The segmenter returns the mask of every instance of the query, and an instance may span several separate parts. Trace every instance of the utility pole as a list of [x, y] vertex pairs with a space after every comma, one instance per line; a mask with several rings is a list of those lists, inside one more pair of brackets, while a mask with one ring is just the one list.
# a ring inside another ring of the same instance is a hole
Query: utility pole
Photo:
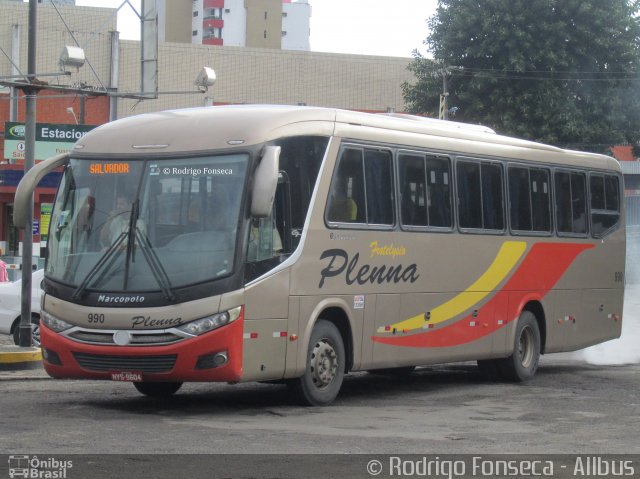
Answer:
[[[23, 347], [31, 347], [31, 302], [33, 238], [32, 234], [33, 228], [33, 195], [32, 197], [24, 230], [22, 260], [21, 316], [19, 334], [19, 345]], [[26, 174], [35, 164], [36, 109], [36, 97], [38, 88], [30, 85], [24, 88], [26, 103], [24, 174]], [[36, 43], [37, 21], [37, 0], [29, 0], [28, 37], [28, 69], [27, 76], [30, 84], [36, 79]]]
[[449, 119], [448, 98], [449, 94], [448, 89], [447, 78], [451, 75], [453, 71], [457, 70], [461, 70], [464, 68], [460, 66], [446, 66], [435, 71], [431, 74], [436, 78], [440, 76], [442, 77], [443, 84], [442, 93], [440, 96], [439, 115], [439, 119], [447, 120]]

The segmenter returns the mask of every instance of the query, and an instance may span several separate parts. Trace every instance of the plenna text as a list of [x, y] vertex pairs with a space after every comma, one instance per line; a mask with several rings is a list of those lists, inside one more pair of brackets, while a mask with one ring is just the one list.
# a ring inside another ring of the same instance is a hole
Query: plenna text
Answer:
[[413, 283], [418, 280], [420, 276], [417, 272], [417, 266], [415, 263], [405, 266], [401, 264], [391, 265], [372, 266], [368, 264], [359, 265], [360, 254], [356, 253], [350, 260], [346, 251], [339, 249], [330, 249], [324, 251], [320, 257], [321, 261], [329, 258], [329, 262], [326, 267], [322, 269], [319, 287], [322, 288], [327, 278], [338, 276], [344, 273], [346, 285], [350, 285], [354, 283], [361, 285], [368, 283], [375, 284], [407, 282]]

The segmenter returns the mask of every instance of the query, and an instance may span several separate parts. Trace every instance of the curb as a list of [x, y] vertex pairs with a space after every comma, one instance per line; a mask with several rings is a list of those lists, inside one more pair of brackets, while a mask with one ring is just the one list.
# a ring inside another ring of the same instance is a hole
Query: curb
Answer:
[[42, 368], [42, 352], [40, 348], [34, 347], [30, 347], [26, 348], [17, 346], [5, 346], [0, 348], [0, 371], [16, 371], [36, 369]]

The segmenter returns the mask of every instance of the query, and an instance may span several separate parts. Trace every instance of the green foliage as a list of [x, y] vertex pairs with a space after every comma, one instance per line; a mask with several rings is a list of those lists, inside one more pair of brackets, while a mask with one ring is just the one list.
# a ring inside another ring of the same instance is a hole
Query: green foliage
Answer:
[[462, 66], [463, 70], [454, 72], [448, 77], [449, 105], [459, 107], [455, 120], [486, 124], [502, 133], [567, 147], [604, 152], [610, 144], [635, 143], [640, 139], [640, 43], [639, 1], [625, 0], [439, 0], [437, 12], [429, 21], [430, 34], [425, 42], [436, 61], [425, 58], [416, 52], [409, 68], [416, 76], [415, 83], [403, 85], [405, 101], [410, 112], [437, 115], [443, 79], [433, 73], [444, 66]]

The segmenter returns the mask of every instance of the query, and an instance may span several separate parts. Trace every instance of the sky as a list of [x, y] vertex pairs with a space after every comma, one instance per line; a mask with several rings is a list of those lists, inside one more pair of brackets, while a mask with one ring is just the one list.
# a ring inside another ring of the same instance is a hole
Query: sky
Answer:
[[[310, 42], [312, 51], [386, 56], [409, 57], [414, 49], [418, 49], [422, 54], [427, 53], [423, 43], [428, 33], [426, 20], [435, 12], [437, 0], [309, 0], [312, 7], [311, 30]], [[95, 6], [117, 8], [122, 5], [118, 19], [118, 27], [122, 39], [139, 39], [139, 21], [125, 0], [76, 0], [77, 6]], [[129, 0], [139, 12], [140, 0]]]

